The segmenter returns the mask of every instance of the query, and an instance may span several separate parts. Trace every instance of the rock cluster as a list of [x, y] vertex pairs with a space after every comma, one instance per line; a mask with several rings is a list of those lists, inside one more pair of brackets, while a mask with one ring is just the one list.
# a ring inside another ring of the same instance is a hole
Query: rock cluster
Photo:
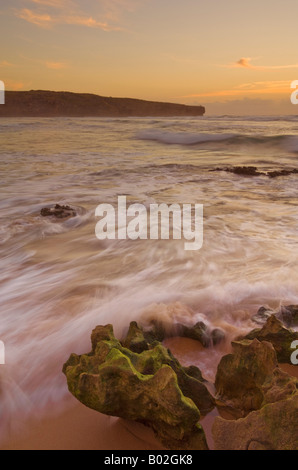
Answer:
[[115, 338], [112, 325], [95, 327], [91, 337], [92, 349], [90, 353], [79, 356], [73, 353], [63, 368], [70, 392], [85, 405], [102, 413], [140, 422], [152, 428], [158, 438], [166, 448], [178, 450], [208, 449], [204, 431], [200, 423], [201, 416], [205, 415], [217, 405], [220, 415], [222, 411], [229, 412], [229, 420], [219, 416], [215, 418], [212, 430], [216, 450], [298, 449], [298, 434], [296, 429], [298, 421], [298, 380], [279, 368], [279, 362], [290, 362], [292, 342], [298, 339], [298, 333], [284, 325], [296, 324], [298, 307], [293, 305], [281, 308], [277, 312], [263, 306], [253, 318], [263, 326], [232, 342], [232, 353], [222, 357], [217, 370], [215, 382], [215, 397], [212, 396], [200, 370], [196, 366], [183, 367], [167, 348], [161, 342], [169, 336], [179, 335], [198, 340], [205, 347], [210, 347], [218, 341], [224, 341], [224, 333], [220, 330], [211, 330], [201, 321], [192, 327], [180, 324], [172, 328], [157, 322], [153, 323], [150, 329], [144, 329], [135, 322], [131, 323], [126, 336], [120, 341]]

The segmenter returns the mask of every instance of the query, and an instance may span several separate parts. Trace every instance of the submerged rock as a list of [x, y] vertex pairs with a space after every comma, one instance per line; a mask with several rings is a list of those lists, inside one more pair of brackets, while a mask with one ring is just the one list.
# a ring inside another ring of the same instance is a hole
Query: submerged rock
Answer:
[[250, 176], [267, 176], [271, 178], [274, 178], [284, 176], [288, 176], [292, 174], [296, 174], [298, 173], [298, 169], [290, 169], [276, 170], [267, 172], [259, 171], [257, 167], [251, 166], [237, 166], [233, 167], [221, 167], [223, 168], [217, 167], [208, 171], [223, 171], [236, 174], [236, 175], [252, 177]]
[[77, 214], [75, 210], [69, 206], [62, 205], [56, 204], [54, 207], [46, 208], [41, 209], [41, 216], [45, 217], [49, 217], [52, 216], [59, 219], [64, 219], [72, 217], [75, 217]]
[[257, 314], [252, 317], [253, 321], [258, 324], [263, 325], [270, 316], [274, 315], [280, 320], [288, 327], [297, 326], [298, 324], [298, 305], [290, 305], [288, 306], [281, 306], [278, 310], [274, 310], [269, 307], [263, 306], [258, 310]]
[[143, 337], [143, 333], [136, 323], [132, 323], [127, 336], [123, 343], [141, 352], [135, 352], [125, 347], [114, 337], [112, 325], [100, 326], [93, 331], [91, 339], [92, 345], [91, 353], [79, 356], [72, 354], [64, 366], [63, 371], [66, 376], [70, 392], [80, 401], [87, 406], [104, 414], [120, 417], [140, 422], [152, 428], [155, 432], [158, 439], [167, 447], [171, 449], [207, 449], [206, 439], [202, 428], [199, 423], [200, 413], [210, 411], [214, 406], [214, 400], [205, 386], [199, 369], [193, 366], [189, 368], [183, 368], [170, 352], [159, 343], [152, 344], [149, 349], [142, 349], [148, 347]]
[[[247, 334], [243, 339], [252, 340], [256, 338], [260, 341], [266, 341], [271, 343], [276, 351], [278, 362], [283, 363], [291, 363], [291, 356], [293, 351], [291, 347], [292, 342], [298, 339], [298, 332], [286, 328], [278, 318], [274, 315], [270, 315], [265, 324], [261, 329], [256, 329]], [[294, 309], [291, 311], [294, 313]]]
[[216, 450], [298, 450], [298, 434], [297, 430], [298, 416], [298, 393], [289, 398], [272, 404], [268, 404], [259, 410], [250, 413], [247, 417], [236, 420], [226, 420], [220, 417], [215, 418], [212, 430]]
[[258, 410], [267, 403], [272, 403], [291, 396], [297, 392], [297, 379], [280, 370], [278, 366], [276, 353], [271, 343], [265, 341], [261, 342], [256, 339], [252, 340], [245, 339], [245, 340], [233, 342], [233, 353], [225, 356], [221, 360], [217, 370], [215, 385], [217, 394], [218, 405], [225, 406], [237, 417], [246, 415], [254, 410]]
[[155, 321], [151, 323], [151, 327], [148, 331], [143, 331], [144, 338], [148, 344], [152, 344], [156, 341], [163, 342], [166, 338], [175, 337], [183, 337], [195, 340], [201, 343], [205, 348], [217, 345], [225, 340], [225, 335], [224, 331], [218, 328], [212, 329], [207, 327], [205, 323], [201, 321], [192, 326], [179, 323], [170, 325]]

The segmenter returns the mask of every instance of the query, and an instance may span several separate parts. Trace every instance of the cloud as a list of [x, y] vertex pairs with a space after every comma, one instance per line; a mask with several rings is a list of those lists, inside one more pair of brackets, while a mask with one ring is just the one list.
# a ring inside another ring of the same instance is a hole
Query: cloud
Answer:
[[97, 0], [93, 5], [94, 13], [90, 15], [90, 8], [88, 13], [82, 8], [82, 4], [76, 0], [31, 0], [35, 7], [30, 8], [25, 8], [15, 11], [15, 15], [22, 19], [39, 27], [49, 29], [60, 24], [83, 26], [90, 28], [98, 28], [104, 31], [127, 31], [121, 24], [124, 13], [136, 11], [135, 10], [142, 0]]
[[236, 62], [231, 64], [225, 65], [225, 67], [230, 68], [243, 68], [255, 70], [272, 70], [285, 69], [289, 69], [298, 68], [298, 64], [282, 65], [272, 65], [274, 66], [268, 65], [270, 66], [256, 65], [252, 64], [251, 62], [253, 59], [249, 57], [243, 57], [237, 61]]
[[46, 62], [45, 64], [48, 69], [57, 70], [59, 70], [67, 68], [69, 66], [66, 63], [62, 62]]
[[54, 19], [48, 14], [40, 14], [36, 13], [31, 10], [27, 9], [23, 9], [17, 12], [16, 11], [16, 16], [28, 22], [44, 28], [49, 28], [52, 26]]
[[0, 62], [0, 67], [14, 67], [15, 65], [5, 60], [4, 60]]
[[231, 89], [221, 90], [216, 90], [202, 93], [187, 95], [180, 98], [193, 98], [195, 97], [206, 98], [223, 97], [221, 98], [240, 97], [245, 97], [251, 95], [274, 95], [289, 94], [290, 86], [290, 81], [257, 81], [259, 82], [244, 83], [237, 86]]
[[24, 83], [19, 81], [15, 81], [8, 79], [9, 80], [4, 80], [5, 84], [6, 91], [7, 90], [14, 91], [18, 91], [24, 89], [25, 85]]

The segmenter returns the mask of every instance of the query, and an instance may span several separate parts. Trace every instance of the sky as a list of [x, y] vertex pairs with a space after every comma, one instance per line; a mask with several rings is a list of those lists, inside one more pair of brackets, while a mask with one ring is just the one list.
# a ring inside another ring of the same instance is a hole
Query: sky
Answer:
[[207, 114], [297, 114], [298, 108], [290, 102], [291, 83], [298, 78], [298, 0], [56, 0], [3, 0], [0, 4], [0, 78], [5, 84], [6, 90], [28, 90], [32, 89], [92, 93], [104, 96], [127, 97], [158, 101], [205, 105]]

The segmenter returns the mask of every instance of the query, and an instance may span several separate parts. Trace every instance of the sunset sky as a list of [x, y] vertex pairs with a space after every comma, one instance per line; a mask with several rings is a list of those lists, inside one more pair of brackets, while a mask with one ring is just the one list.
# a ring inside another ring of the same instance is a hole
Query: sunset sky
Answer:
[[94, 93], [106, 96], [129, 97], [153, 100], [205, 105], [209, 114], [255, 114], [297, 114], [298, 108], [290, 103], [291, 82], [298, 79], [298, 0], [224, 0], [11, 0], [0, 4], [0, 20], [1, 49], [0, 58], [0, 78], [9, 90], [40, 89]]

